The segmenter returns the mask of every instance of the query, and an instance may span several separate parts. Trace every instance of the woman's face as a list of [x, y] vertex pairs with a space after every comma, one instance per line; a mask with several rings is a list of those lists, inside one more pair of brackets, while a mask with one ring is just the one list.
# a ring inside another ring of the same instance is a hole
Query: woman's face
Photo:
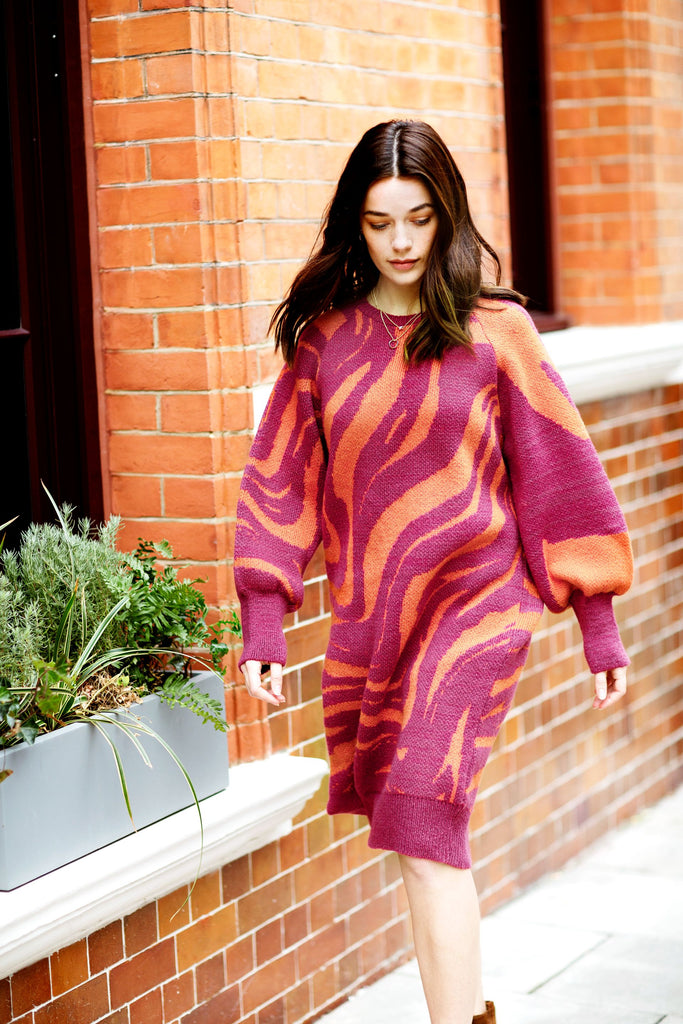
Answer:
[[378, 180], [368, 190], [361, 212], [361, 230], [371, 258], [380, 275], [379, 286], [383, 285], [393, 291], [397, 290], [415, 293], [425, 272], [438, 225], [437, 213], [428, 190], [420, 179], [407, 177], [392, 177]]

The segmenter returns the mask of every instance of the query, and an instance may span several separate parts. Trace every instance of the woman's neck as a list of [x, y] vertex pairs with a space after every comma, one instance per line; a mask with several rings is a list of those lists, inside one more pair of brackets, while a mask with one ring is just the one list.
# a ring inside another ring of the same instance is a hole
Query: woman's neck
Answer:
[[392, 288], [383, 282], [376, 285], [367, 296], [367, 302], [389, 315], [401, 316], [415, 314], [422, 311], [419, 286], [415, 289]]

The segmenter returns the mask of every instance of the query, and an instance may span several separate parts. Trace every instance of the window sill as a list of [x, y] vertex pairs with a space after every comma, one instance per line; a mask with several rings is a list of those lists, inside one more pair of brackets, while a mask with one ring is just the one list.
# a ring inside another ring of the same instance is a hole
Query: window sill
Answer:
[[577, 404], [630, 394], [683, 381], [683, 320], [653, 324], [601, 327], [579, 326], [543, 334], [543, 341], [551, 357]]
[[[0, 893], [0, 978], [4, 978], [193, 880], [198, 867], [200, 838], [196, 809], [189, 808], [11, 891]], [[229, 788], [201, 802], [205, 841], [200, 873], [206, 874], [292, 831], [292, 820], [314, 793], [329, 770], [325, 760], [276, 754], [267, 760], [231, 767]]]

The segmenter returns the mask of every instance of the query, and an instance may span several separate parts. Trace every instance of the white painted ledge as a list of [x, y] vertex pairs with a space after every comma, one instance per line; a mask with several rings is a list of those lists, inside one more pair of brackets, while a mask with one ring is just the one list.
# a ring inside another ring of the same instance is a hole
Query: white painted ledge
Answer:
[[[7, 893], [0, 891], [0, 980], [193, 880], [198, 869], [200, 841], [197, 809], [191, 807]], [[200, 873], [206, 874], [290, 832], [293, 819], [317, 790], [329, 767], [323, 759], [277, 755], [265, 760], [230, 768], [230, 786], [224, 791], [201, 802], [204, 830], [204, 847]]]
[[576, 404], [629, 394], [672, 383], [683, 382], [683, 320], [645, 325], [602, 327], [581, 326], [543, 334], [542, 339]]

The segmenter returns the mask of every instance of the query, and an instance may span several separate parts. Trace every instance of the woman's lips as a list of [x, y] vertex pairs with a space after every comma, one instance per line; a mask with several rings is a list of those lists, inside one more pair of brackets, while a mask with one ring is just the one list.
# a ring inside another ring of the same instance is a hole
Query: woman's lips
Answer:
[[409, 269], [413, 267], [417, 261], [415, 258], [411, 260], [403, 260], [389, 261], [394, 268], [399, 269]]

